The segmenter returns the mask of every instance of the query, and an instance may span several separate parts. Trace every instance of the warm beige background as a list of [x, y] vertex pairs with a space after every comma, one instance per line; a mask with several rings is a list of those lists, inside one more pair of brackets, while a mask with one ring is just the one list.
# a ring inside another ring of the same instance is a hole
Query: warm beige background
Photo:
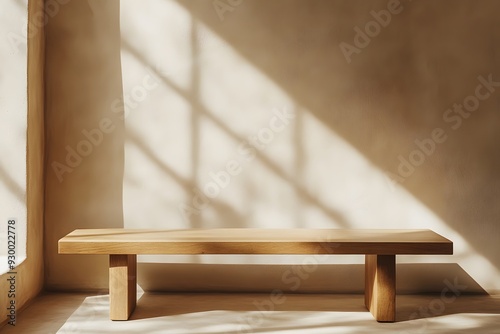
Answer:
[[[73, 0], [49, 23], [47, 31], [47, 119], [46, 230], [46, 283], [50, 289], [103, 289], [107, 287], [106, 257], [57, 256], [57, 240], [75, 228], [98, 227], [165, 228], [216, 227], [393, 228], [431, 228], [455, 241], [454, 257], [400, 257], [400, 262], [416, 262], [399, 267], [398, 289], [405, 292], [442, 291], [445, 279], [458, 279], [469, 291], [500, 290], [498, 177], [499, 97], [498, 89], [455, 131], [442, 118], [446, 110], [475, 92], [479, 74], [500, 81], [498, 1], [403, 1], [403, 10], [348, 63], [339, 48], [341, 42], [353, 43], [354, 29], [374, 20], [369, 11], [386, 9], [388, 1], [244, 1], [220, 20], [210, 1], [120, 1], [97, 1]], [[281, 276], [301, 258], [281, 257], [141, 257], [139, 284], [145, 289], [224, 290], [261, 290], [292, 287]], [[363, 288], [361, 258], [337, 256], [301, 281], [301, 291], [359, 291]], [[210, 173], [222, 170], [232, 158], [240, 162], [243, 170], [200, 213], [183, 220], [178, 207], [192, 202], [195, 188], [203, 188], [210, 180]], [[443, 128], [448, 137], [404, 183], [391, 185], [385, 173], [397, 173], [400, 155], [406, 158], [417, 148], [413, 141], [428, 138], [435, 127]], [[85, 137], [82, 130], [90, 131], [109, 118], [115, 128], [60, 182], [51, 164], [65, 161], [68, 146], [74, 150]], [[237, 152], [239, 145], [268, 125], [275, 109], [293, 111], [295, 116], [253, 160]], [[276, 263], [282, 266], [253, 266], [259, 263]]]
[[101, 119], [111, 115], [111, 101], [122, 94], [120, 61], [119, 0], [97, 1], [78, 1], [70, 1], [61, 8], [60, 13], [52, 18], [47, 26], [46, 53], [46, 160], [47, 164], [45, 210], [45, 247], [47, 263], [45, 269], [46, 283], [49, 288], [57, 284], [68, 284], [81, 289], [91, 289], [108, 285], [104, 259], [91, 257], [74, 258], [57, 255], [57, 240], [68, 231], [81, 227], [123, 226], [122, 209], [123, 147], [123, 122], [115, 121], [115, 131], [73, 170], [62, 174], [62, 183], [58, 178], [52, 166], [54, 160], [66, 165], [67, 146], [76, 150], [79, 142], [84, 138], [82, 130], [91, 131], [99, 126]]

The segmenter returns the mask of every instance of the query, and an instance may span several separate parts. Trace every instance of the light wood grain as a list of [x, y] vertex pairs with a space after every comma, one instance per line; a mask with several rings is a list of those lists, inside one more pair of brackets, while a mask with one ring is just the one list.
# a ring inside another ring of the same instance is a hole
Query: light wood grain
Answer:
[[127, 320], [135, 308], [136, 300], [136, 254], [366, 254], [365, 273], [365, 304], [378, 322], [394, 322], [396, 310], [395, 297], [396, 278], [395, 265], [396, 254], [453, 254], [453, 242], [430, 230], [380, 230], [304, 229], [210, 229], [164, 230], [99, 229], [76, 230], [59, 240], [59, 254], [110, 254], [110, 319], [115, 320]]
[[136, 305], [136, 297], [137, 293], [136, 282], [136, 255], [110, 255], [109, 268], [110, 316], [110, 320], [128, 320]]
[[380, 322], [394, 322], [396, 315], [396, 282], [395, 259], [395, 255], [366, 255], [365, 264], [365, 304], [368, 309], [373, 315], [376, 320]]
[[453, 254], [453, 242], [430, 230], [365, 230], [343, 229], [203, 229], [169, 230], [100, 229], [78, 229], [59, 240], [59, 253], [64, 254]]

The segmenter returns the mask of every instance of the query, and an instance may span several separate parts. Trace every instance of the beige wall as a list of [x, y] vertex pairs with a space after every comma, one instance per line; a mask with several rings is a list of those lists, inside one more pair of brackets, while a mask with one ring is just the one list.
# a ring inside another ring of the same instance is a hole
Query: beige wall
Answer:
[[[107, 259], [103, 257], [85, 257], [77, 258], [57, 255], [57, 240], [71, 230], [81, 227], [122, 227], [123, 122], [112, 117], [111, 102], [122, 95], [121, 74], [119, 52], [119, 4], [118, 0], [102, 1], [83, 1], [75, 0], [61, 6], [59, 14], [53, 17], [47, 26], [46, 53], [46, 158], [47, 163], [45, 209], [45, 248], [47, 265], [45, 272], [48, 288], [69, 285], [83, 289], [93, 289], [106, 286], [107, 278], [106, 273]], [[95, 146], [85, 146], [86, 134], [94, 138]], [[72, 154], [72, 150], [81, 151], [88, 155], [80, 159]], [[101, 129], [107, 131], [111, 128], [111, 133], [102, 133]]]
[[[25, 142], [18, 139], [8, 138], [3, 144], [7, 143], [11, 146], [15, 146], [19, 141], [23, 142], [25, 147], [20, 147], [19, 152], [26, 152], [25, 159], [23, 153], [23, 163], [27, 166], [18, 167], [14, 166], [18, 154], [6, 156], [1, 160], [12, 162], [7, 170], [7, 174], [12, 177], [10, 182], [3, 178], [1, 183], [12, 190], [10, 197], [0, 199], [2, 203], [2, 220], [4, 214], [13, 215], [4, 204], [11, 202], [12, 197], [19, 197], [10, 185], [18, 181], [14, 176], [17, 172], [16, 168], [21, 168], [23, 180], [18, 182], [23, 186], [16, 186], [22, 189], [27, 187], [27, 192], [21, 191], [20, 197], [23, 207], [24, 214], [18, 217], [18, 229], [27, 233], [17, 232], [17, 243], [18, 249], [24, 249], [26, 241], [26, 258], [16, 269], [16, 306], [18, 311], [40, 292], [43, 286], [43, 228], [44, 138], [44, 121], [43, 117], [44, 95], [43, 70], [44, 66], [44, 33], [42, 25], [35, 26], [31, 25], [28, 31], [28, 39], [14, 47], [11, 56], [24, 60], [24, 73], [26, 73], [26, 62], [28, 75], [27, 86], [27, 131], [26, 127], [26, 76], [21, 73], [14, 73], [15, 67], [7, 61], [1, 64], [7, 67], [2, 69], [2, 73], [12, 80], [10, 88], [19, 89], [24, 95], [22, 99], [17, 100], [15, 90], [9, 97], [9, 102], [17, 105], [9, 111], [21, 115], [24, 123], [21, 130], [17, 129], [15, 133], [22, 138], [27, 132], [27, 138]], [[28, 8], [28, 22], [34, 22], [34, 14], [43, 13], [43, 0], [30, 0]], [[0, 291], [5, 295], [9, 290], [7, 279], [10, 275], [0, 275]], [[10, 15], [22, 22], [21, 16], [26, 15], [23, 8], [18, 16], [19, 8], [7, 6]], [[7, 315], [6, 305], [2, 304], [0, 310], [0, 317], [2, 324]], [[20, 26], [16, 24], [12, 26], [11, 32], [19, 37], [27, 37], [15, 29]], [[22, 77], [24, 88], [15, 87], [16, 77]], [[2, 295], [2, 300], [11, 301], [7, 296]], [[9, 122], [10, 127], [14, 127], [15, 122]], [[19, 224], [26, 224], [25, 229]]]
[[[395, 7], [389, 23], [356, 50], [348, 62], [341, 49], [347, 44], [355, 45], [355, 27], [373, 27], [373, 11], [388, 9], [388, 1], [246, 1], [219, 15], [210, 1], [121, 1], [120, 10], [116, 2], [74, 0], [49, 24], [47, 44], [47, 116], [46, 275], [48, 287], [63, 289], [106, 289], [106, 257], [57, 256], [56, 240], [76, 227], [185, 228], [197, 227], [430, 228], [455, 241], [454, 257], [400, 257], [400, 262], [414, 262], [399, 268], [398, 290], [407, 292], [442, 291], [445, 279], [465, 282], [468, 291], [500, 290], [498, 207], [498, 139], [499, 87], [479, 89], [484, 98], [474, 112], [462, 119], [446, 110], [475, 94], [479, 76], [500, 82], [498, 11], [500, 4], [495, 1], [415, 1]], [[289, 266], [304, 260], [296, 257], [177, 257], [140, 257], [139, 283], [144, 289], [259, 290], [272, 288], [293, 289], [299, 268]], [[325, 260], [324, 265], [300, 279], [302, 291], [361, 291], [363, 258], [338, 256]], [[54, 171], [54, 162], [64, 162], [68, 146], [74, 149], [85, 138], [81, 131], [97, 128], [104, 117], [116, 127], [103, 135], [103, 142], [92, 146], [92, 153], [65, 174]], [[235, 160], [239, 165], [228, 185], [210, 183]], [[416, 141], [428, 140], [437, 127], [439, 136], [431, 154], [418, 153]], [[197, 192], [211, 189], [218, 193], [199, 211], [192, 202]], [[277, 111], [294, 113], [282, 126], [270, 132]], [[420, 157], [426, 160], [406, 175], [400, 161]], [[258, 149], [246, 145], [254, 135], [261, 136]], [[118, 16], [121, 21], [121, 41], [118, 36]], [[398, 183], [389, 182], [398, 174]]]

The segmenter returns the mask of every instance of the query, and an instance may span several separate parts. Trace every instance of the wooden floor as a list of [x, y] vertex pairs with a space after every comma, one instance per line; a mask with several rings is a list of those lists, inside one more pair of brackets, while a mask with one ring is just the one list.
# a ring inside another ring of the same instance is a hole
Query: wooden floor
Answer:
[[[497, 333], [500, 326], [500, 296], [463, 295], [452, 301], [443, 302], [438, 295], [397, 295], [398, 318], [396, 323], [377, 323], [365, 308], [363, 295], [333, 295], [305, 294], [285, 295], [285, 300], [275, 299], [276, 303], [270, 303], [270, 294], [156, 294], [146, 293], [139, 296], [138, 307], [129, 322], [114, 322], [109, 320], [109, 295], [69, 294], [47, 294], [40, 297], [18, 316], [17, 327], [6, 326], [0, 329], [1, 334], [22, 333], [38, 333], [42, 334], [59, 333], [181, 333], [264, 333], [289, 334], [309, 333], [313, 334], [358, 333], [464, 333]], [[275, 310], [271, 312], [260, 312], [259, 308], [268, 310], [271, 306]]]

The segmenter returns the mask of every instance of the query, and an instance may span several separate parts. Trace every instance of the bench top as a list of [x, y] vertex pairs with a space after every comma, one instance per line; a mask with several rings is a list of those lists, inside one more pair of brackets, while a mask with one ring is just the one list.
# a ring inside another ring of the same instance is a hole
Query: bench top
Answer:
[[140, 229], [117, 229], [77, 229], [59, 240], [59, 253], [64, 254], [223, 254], [453, 254], [453, 242], [430, 230], [340, 229], [253, 229], [249, 228], [219, 229], [152, 230]]

